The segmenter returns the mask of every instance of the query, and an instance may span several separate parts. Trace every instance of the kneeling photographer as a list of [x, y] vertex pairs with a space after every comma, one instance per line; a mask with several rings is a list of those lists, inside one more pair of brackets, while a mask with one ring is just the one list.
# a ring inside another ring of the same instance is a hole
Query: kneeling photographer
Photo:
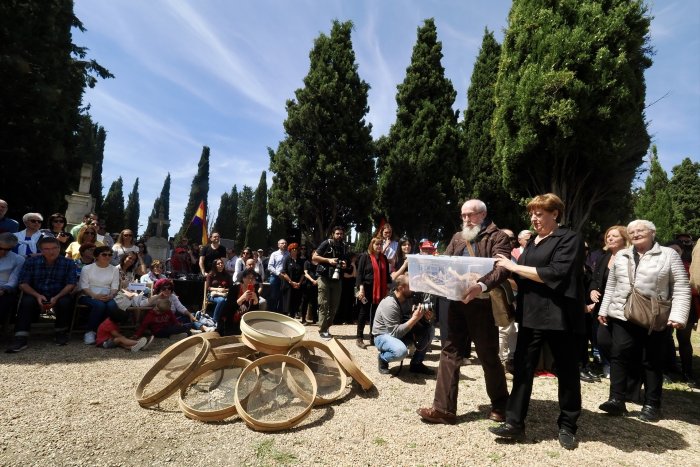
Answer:
[[[389, 374], [389, 362], [403, 360], [408, 353], [408, 345], [415, 344], [416, 349], [411, 359], [409, 372], [431, 375], [435, 372], [422, 363], [433, 336], [431, 320], [432, 316], [432, 310], [426, 310], [423, 304], [413, 305], [413, 293], [410, 289], [409, 278], [406, 273], [395, 278], [395, 289], [381, 301], [377, 309], [372, 330], [376, 347], [379, 352], [378, 359], [378, 369], [381, 374]], [[410, 317], [405, 323], [403, 317], [412, 309]]]

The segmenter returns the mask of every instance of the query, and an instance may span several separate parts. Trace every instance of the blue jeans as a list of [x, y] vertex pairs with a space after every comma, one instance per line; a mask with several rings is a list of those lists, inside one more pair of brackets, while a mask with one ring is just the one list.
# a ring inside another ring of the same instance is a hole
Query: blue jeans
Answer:
[[79, 298], [79, 303], [89, 307], [89, 312], [87, 328], [88, 331], [96, 331], [100, 324], [108, 317], [119, 313], [119, 308], [115, 301], [111, 299], [105, 302], [84, 295]]
[[374, 342], [382, 360], [388, 362], [404, 360], [408, 353], [406, 342], [414, 342], [416, 349], [411, 359], [410, 365], [422, 363], [429, 348], [434, 332], [431, 325], [430, 329], [423, 333], [415, 340], [411, 331], [404, 336], [403, 340], [399, 339], [388, 334], [383, 334], [374, 336]]
[[215, 306], [212, 318], [213, 318], [213, 321], [218, 323], [220, 317], [223, 311], [226, 301], [226, 297], [218, 296], [208, 298], [209, 300], [215, 304]]

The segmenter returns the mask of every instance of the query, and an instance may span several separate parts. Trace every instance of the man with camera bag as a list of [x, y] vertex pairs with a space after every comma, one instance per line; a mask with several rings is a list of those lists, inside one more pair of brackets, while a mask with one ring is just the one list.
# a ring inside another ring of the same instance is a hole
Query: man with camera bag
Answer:
[[[403, 360], [408, 352], [408, 344], [415, 344], [416, 349], [411, 359], [409, 368], [410, 372], [428, 375], [435, 374], [433, 370], [424, 365], [423, 361], [432, 338], [430, 319], [433, 311], [426, 309], [422, 303], [416, 304], [411, 308], [413, 293], [410, 289], [409, 279], [407, 273], [396, 277], [394, 291], [384, 298], [378, 305], [372, 330], [376, 347], [379, 352], [378, 357], [378, 371], [382, 374], [389, 374], [389, 362]], [[402, 318], [408, 314], [408, 309], [411, 309], [410, 317], [407, 321]]]
[[[510, 274], [504, 267], [497, 267], [468, 288], [462, 301], [450, 301], [447, 317], [448, 332], [441, 352], [433, 405], [428, 408], [421, 408], [416, 411], [423, 420], [432, 423], [455, 424], [456, 418], [458, 387], [462, 355], [466, 354], [466, 341], [468, 335], [473, 341], [484, 372], [487, 393], [491, 402], [491, 410], [488, 417], [492, 421], [501, 422], [505, 420], [505, 410], [509, 395], [503, 366], [499, 357], [499, 344], [498, 329], [495, 324], [490, 296], [486, 292], [506, 281]], [[481, 257], [495, 257], [499, 254], [509, 257], [511, 249], [510, 238], [488, 218], [486, 205], [482, 201], [474, 199], [464, 203], [461, 209], [463, 228], [453, 236], [446, 250], [445, 255]]]
[[318, 263], [317, 269], [318, 279], [318, 298], [319, 332], [320, 337], [327, 340], [332, 337], [329, 332], [329, 328], [333, 321], [340, 302], [342, 287], [342, 271], [347, 267], [346, 258], [346, 247], [343, 240], [345, 231], [343, 227], [337, 226], [333, 228], [331, 239], [324, 240], [313, 253], [312, 259]]

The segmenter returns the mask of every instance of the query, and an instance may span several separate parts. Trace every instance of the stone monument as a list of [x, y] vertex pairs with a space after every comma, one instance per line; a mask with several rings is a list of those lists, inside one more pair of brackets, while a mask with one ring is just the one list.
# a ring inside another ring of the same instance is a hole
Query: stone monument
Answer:
[[161, 206], [157, 217], [149, 217], [149, 224], [156, 224], [156, 232], [155, 236], [149, 238], [146, 242], [146, 246], [149, 254], [154, 260], [157, 259], [164, 263], [169, 257], [169, 242], [164, 238], [162, 236], [163, 227], [171, 224], [164, 216], [163, 210]]
[[71, 195], [64, 196], [68, 203], [66, 211], [67, 229], [69, 230], [74, 226], [81, 223], [85, 214], [90, 213], [93, 209], [95, 205], [95, 200], [90, 193], [90, 188], [93, 168], [91, 164], [83, 163], [80, 172], [80, 179], [78, 191], [73, 192]]

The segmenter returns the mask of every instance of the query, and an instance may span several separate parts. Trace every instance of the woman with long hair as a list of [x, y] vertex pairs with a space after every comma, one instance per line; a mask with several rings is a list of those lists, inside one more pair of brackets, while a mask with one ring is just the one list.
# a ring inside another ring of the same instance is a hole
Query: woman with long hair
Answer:
[[394, 280], [399, 276], [403, 274], [408, 272], [408, 266], [407, 255], [412, 253], [413, 247], [413, 242], [407, 237], [403, 237], [398, 241], [399, 249], [396, 256], [396, 262], [394, 271], [391, 274], [392, 280]]
[[229, 286], [233, 283], [232, 276], [225, 269], [225, 263], [224, 258], [218, 258], [213, 261], [212, 270], [206, 275], [206, 285], [208, 300], [215, 304], [214, 312], [212, 317], [214, 322], [218, 322], [223, 310], [226, 300]]
[[135, 244], [134, 237], [134, 233], [129, 229], [124, 229], [119, 234], [117, 240], [112, 248], [114, 253], [113, 264], [119, 264], [122, 258], [126, 253], [131, 252], [135, 253], [138, 259], [139, 247]]
[[383, 239], [375, 237], [370, 242], [366, 253], [361, 254], [358, 260], [356, 283], [358, 290], [357, 298], [360, 302], [360, 312], [358, 317], [356, 341], [357, 346], [363, 349], [367, 347], [363, 339], [364, 326], [369, 318], [370, 326], [370, 345], [374, 345], [372, 329], [375, 311], [379, 303], [388, 293], [388, 285], [391, 280], [388, 258], [381, 252]]

